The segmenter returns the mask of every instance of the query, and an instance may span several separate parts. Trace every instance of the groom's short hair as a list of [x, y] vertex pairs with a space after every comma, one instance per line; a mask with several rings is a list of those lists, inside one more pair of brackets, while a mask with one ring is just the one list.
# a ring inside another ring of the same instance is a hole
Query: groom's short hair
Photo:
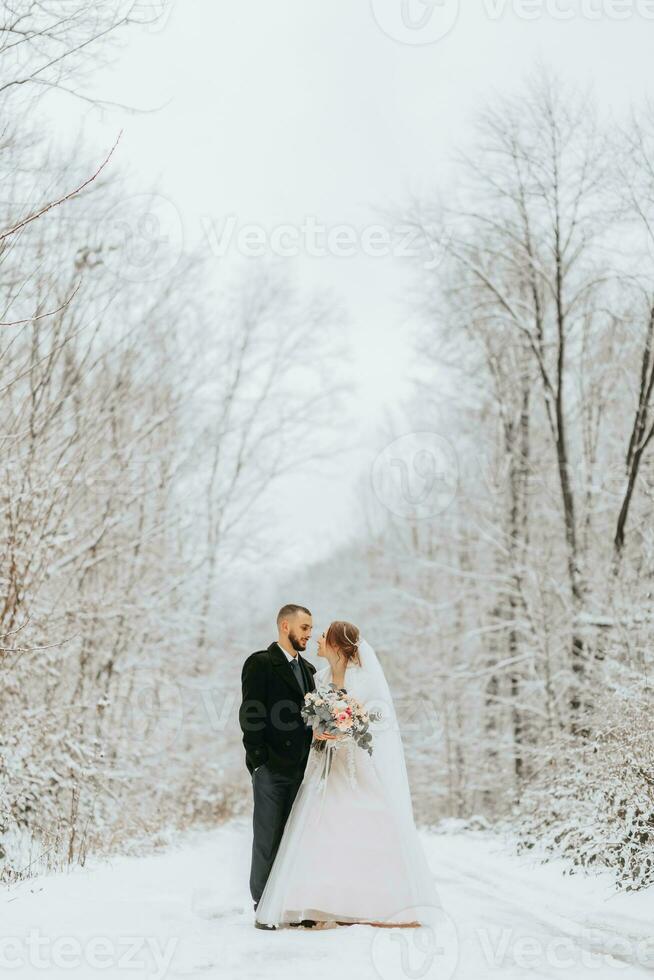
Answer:
[[279, 626], [283, 620], [289, 618], [297, 613], [304, 613], [310, 616], [312, 615], [309, 609], [303, 606], [294, 604], [287, 604], [280, 609], [277, 618], [277, 625]]

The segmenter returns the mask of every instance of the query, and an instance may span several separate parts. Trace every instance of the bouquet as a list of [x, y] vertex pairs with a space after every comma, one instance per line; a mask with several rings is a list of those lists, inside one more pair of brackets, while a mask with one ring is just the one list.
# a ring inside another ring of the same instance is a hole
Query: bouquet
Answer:
[[[370, 723], [380, 720], [380, 712], [368, 712], [360, 702], [345, 691], [330, 683], [329, 687], [322, 687], [305, 695], [305, 702], [301, 712], [303, 719], [312, 727], [314, 735], [326, 734], [338, 737], [339, 741], [346, 741], [355, 744], [372, 755], [372, 736], [369, 730]], [[326, 747], [333, 744], [330, 740], [315, 740], [312, 747], [318, 752], [325, 751]]]

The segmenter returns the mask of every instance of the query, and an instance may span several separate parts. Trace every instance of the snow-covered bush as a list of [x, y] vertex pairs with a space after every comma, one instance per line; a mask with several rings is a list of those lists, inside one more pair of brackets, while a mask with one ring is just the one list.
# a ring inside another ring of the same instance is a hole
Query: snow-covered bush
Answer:
[[626, 890], [639, 890], [654, 885], [654, 733], [651, 726], [654, 692], [637, 678], [616, 669], [621, 681], [599, 695], [598, 711], [592, 717], [597, 727], [583, 746], [570, 739], [562, 739], [558, 745], [548, 747], [548, 758], [520, 800], [515, 823], [519, 831], [520, 849], [536, 847], [564, 857], [570, 862], [571, 873], [575, 870], [593, 871], [608, 870], [614, 875], [617, 887]]

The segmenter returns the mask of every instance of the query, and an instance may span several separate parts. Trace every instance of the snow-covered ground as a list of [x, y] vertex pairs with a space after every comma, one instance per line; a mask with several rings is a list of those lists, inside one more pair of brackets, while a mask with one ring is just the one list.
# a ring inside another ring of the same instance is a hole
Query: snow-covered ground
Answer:
[[483, 834], [423, 835], [424, 846], [449, 918], [435, 936], [428, 930], [386, 930], [357, 926], [316, 931], [303, 930], [255, 931], [247, 886], [250, 839], [248, 823], [239, 821], [209, 832], [189, 834], [165, 851], [145, 857], [125, 857], [93, 864], [69, 874], [39, 878], [0, 892], [0, 972], [13, 978], [85, 978], [217, 978], [287, 980], [290, 975], [315, 980], [346, 974], [358, 980], [380, 977], [384, 980], [485, 980], [490, 977], [515, 980], [533, 977], [566, 980], [646, 977], [654, 970], [654, 894], [615, 895], [608, 880], [563, 876], [560, 864], [538, 865], [533, 858], [518, 858], [496, 838]]

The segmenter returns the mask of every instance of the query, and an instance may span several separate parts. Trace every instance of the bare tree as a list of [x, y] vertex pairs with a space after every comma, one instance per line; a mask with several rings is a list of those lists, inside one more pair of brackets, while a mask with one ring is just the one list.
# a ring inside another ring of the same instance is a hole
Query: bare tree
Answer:
[[[464, 161], [468, 178], [456, 204], [437, 216], [448, 229], [446, 248], [457, 279], [456, 298], [462, 307], [457, 318], [489, 337], [488, 347], [506, 345], [517, 352], [513, 379], [517, 382], [521, 438], [515, 441], [510, 427], [504, 431], [523, 481], [528, 461], [520, 458], [535, 405], [530, 389], [535, 385], [551, 440], [559, 486], [572, 624], [576, 622], [584, 610], [586, 586], [579, 540], [579, 505], [576, 499], [573, 459], [578, 455], [573, 425], [576, 406], [570, 402], [571, 358], [576, 358], [580, 324], [591, 323], [596, 331], [602, 315], [602, 289], [607, 277], [598, 261], [597, 244], [607, 225], [601, 203], [606, 143], [583, 96], [572, 97], [547, 78], [532, 83], [525, 98], [499, 100], [481, 115], [479, 145]], [[586, 656], [582, 634], [573, 630], [570, 641], [572, 726], [583, 732], [585, 728], [579, 718], [586, 670]], [[435, 216], [417, 214], [414, 220], [423, 233], [435, 224]], [[491, 348], [486, 360], [491, 373], [498, 373], [498, 356]], [[513, 512], [524, 530], [525, 520]], [[521, 508], [517, 498], [511, 507]]]

